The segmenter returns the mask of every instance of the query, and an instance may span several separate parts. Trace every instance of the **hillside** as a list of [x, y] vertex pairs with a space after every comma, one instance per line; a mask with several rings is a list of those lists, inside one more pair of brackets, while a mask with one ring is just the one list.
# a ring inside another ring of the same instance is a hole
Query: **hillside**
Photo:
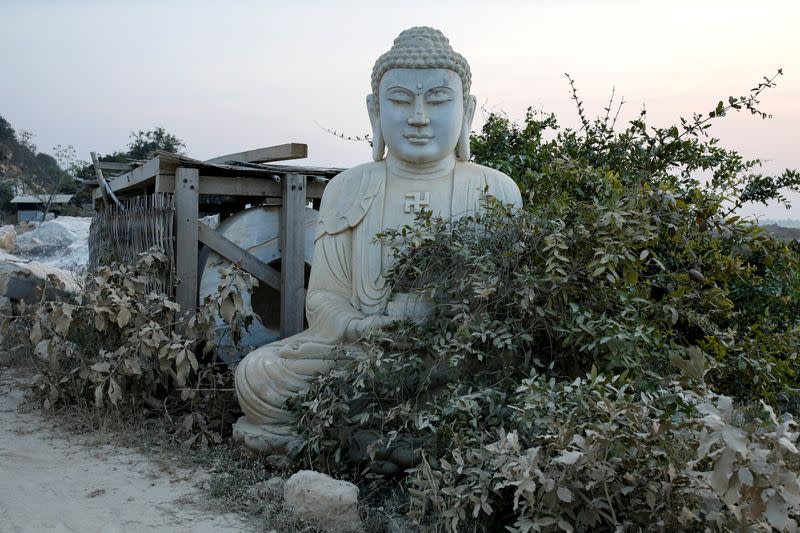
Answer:
[[787, 218], [779, 219], [774, 219], [762, 218], [759, 223], [763, 226], [771, 225], [775, 225], [787, 228], [800, 228], [800, 219]]
[[59, 165], [57, 161], [53, 156], [37, 151], [37, 147], [31, 142], [31, 134], [24, 131], [17, 132], [6, 119], [0, 116], [0, 210], [7, 211], [8, 203], [17, 190], [30, 194], [70, 192], [74, 189], [72, 179]]
[[776, 238], [783, 240], [800, 240], [800, 228], [796, 227], [786, 227], [775, 224], [761, 224], [764, 229]]

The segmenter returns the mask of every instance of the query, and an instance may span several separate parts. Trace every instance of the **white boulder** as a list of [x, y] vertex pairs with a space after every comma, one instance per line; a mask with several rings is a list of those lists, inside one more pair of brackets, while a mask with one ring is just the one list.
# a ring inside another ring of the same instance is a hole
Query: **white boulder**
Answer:
[[87, 267], [89, 255], [88, 247], [89, 231], [92, 218], [88, 217], [74, 217], [63, 216], [41, 223], [34, 229], [18, 235], [16, 239], [16, 249], [18, 254], [27, 257], [34, 257], [40, 262], [66, 270], [81, 270]]
[[89, 227], [92, 219], [88, 217], [74, 217], [62, 216], [39, 224], [36, 228], [17, 237], [16, 241], [18, 253], [47, 253], [59, 249], [65, 249], [74, 243], [87, 240], [89, 235]]
[[0, 249], [7, 251], [11, 251], [14, 250], [17, 233], [13, 225], [5, 225], [0, 228]]
[[296, 516], [311, 525], [324, 528], [331, 531], [356, 531], [360, 528], [361, 524], [358, 508], [359, 489], [351, 483], [336, 479], [315, 471], [303, 470], [293, 475], [284, 483], [284, 500], [286, 507], [292, 511]]

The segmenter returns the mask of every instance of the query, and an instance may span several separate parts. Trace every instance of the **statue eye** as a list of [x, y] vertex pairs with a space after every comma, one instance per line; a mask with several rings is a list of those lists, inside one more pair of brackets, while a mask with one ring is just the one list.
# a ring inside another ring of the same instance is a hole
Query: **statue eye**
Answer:
[[442, 104], [448, 102], [452, 100], [452, 95], [444, 91], [437, 91], [427, 95], [426, 102], [433, 105]]
[[388, 95], [387, 100], [393, 103], [398, 104], [411, 104], [413, 101], [413, 97], [409, 95], [400, 92], [396, 92]]

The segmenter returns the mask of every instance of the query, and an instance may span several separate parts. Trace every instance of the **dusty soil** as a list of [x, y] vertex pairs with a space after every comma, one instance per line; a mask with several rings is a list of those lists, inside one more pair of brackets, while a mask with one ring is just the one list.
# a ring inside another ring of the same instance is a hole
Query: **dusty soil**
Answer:
[[110, 445], [97, 445], [91, 438], [69, 432], [56, 426], [24, 401], [24, 375], [14, 370], [0, 366], [0, 533], [33, 532], [190, 532], [194, 533], [255, 531], [257, 527], [240, 514], [224, 513], [211, 509], [198, 487], [209, 476], [200, 471], [160, 464], [138, 452]]

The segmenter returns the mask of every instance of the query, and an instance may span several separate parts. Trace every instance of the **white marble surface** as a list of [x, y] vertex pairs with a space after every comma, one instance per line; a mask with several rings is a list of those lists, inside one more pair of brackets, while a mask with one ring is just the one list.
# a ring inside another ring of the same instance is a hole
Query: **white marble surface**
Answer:
[[315, 236], [314, 253], [306, 303], [309, 330], [255, 350], [241, 362], [236, 371], [236, 392], [245, 415], [234, 427], [234, 435], [256, 450], [283, 453], [296, 439], [293, 414], [283, 407], [286, 400], [307, 389], [313, 378], [332, 369], [338, 364], [331, 352], [336, 345], [355, 342], [361, 336], [409, 315], [421, 321], [433, 307], [398, 297], [390, 306], [391, 294], [384, 276], [392, 261], [390, 243], [375, 238], [379, 232], [414, 222], [421, 208], [446, 218], [458, 217], [479, 211], [486, 193], [507, 204], [522, 205], [519, 189], [506, 174], [469, 162], [468, 138], [477, 99], [468, 93], [471, 77], [466, 59], [453, 51], [444, 35], [430, 28], [413, 28], [402, 33], [376, 63], [372, 78], [373, 94], [367, 95], [367, 108], [373, 132], [373, 161], [348, 170], [335, 177], [325, 189]]

